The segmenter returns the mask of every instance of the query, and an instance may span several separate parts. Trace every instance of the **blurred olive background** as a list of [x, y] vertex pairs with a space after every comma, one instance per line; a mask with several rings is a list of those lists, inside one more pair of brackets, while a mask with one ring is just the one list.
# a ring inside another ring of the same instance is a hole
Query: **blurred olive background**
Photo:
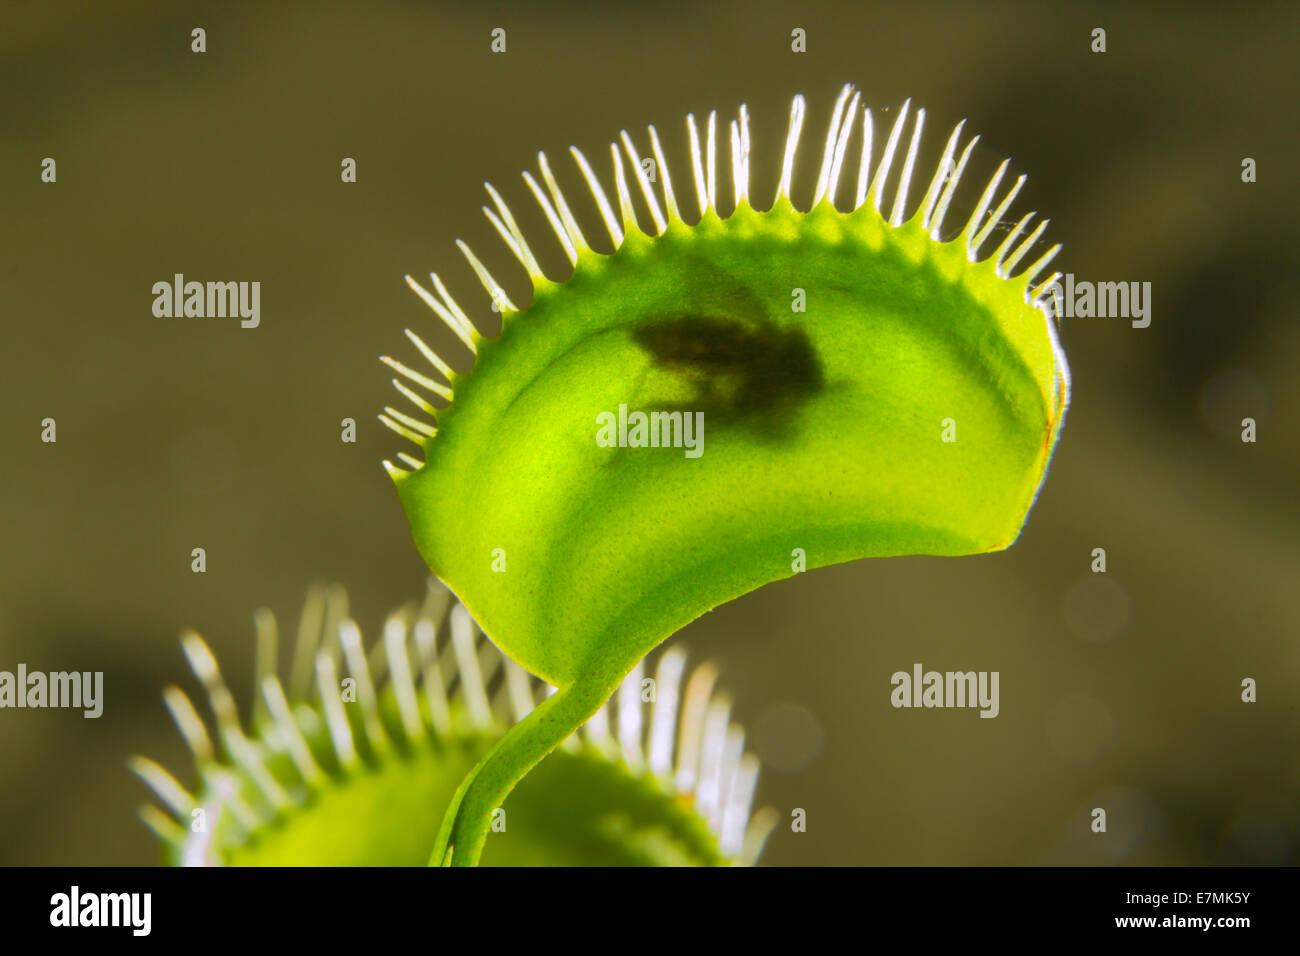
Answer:
[[[675, 164], [685, 163], [685, 112], [752, 110], [756, 198], [775, 188], [790, 96], [809, 96], [810, 131], [823, 127], [841, 83], [852, 80], [877, 109], [911, 98], [928, 109], [927, 157], [961, 118], [984, 137], [966, 186], [976, 193], [1002, 156], [1031, 177], [1015, 210], [1041, 209], [1065, 250], [1054, 265], [1083, 279], [1152, 282], [1152, 324], [1141, 331], [1118, 319], [1067, 319], [1063, 337], [1074, 373], [1074, 401], [1050, 477], [1018, 545], [996, 556], [869, 561], [806, 573], [716, 610], [675, 639], [717, 659], [765, 769], [758, 796], [783, 814], [764, 859], [771, 864], [948, 863], [1280, 863], [1300, 860], [1300, 663], [1296, 586], [1300, 563], [1300, 327], [1297, 323], [1297, 12], [1294, 5], [1135, 5], [774, 3], [174, 4], [7, 5], [0, 34], [3, 319], [0, 669], [104, 670], [106, 707], [99, 721], [68, 711], [0, 711], [0, 863], [148, 863], [157, 858], [154, 840], [134, 814], [148, 792], [123, 766], [132, 752], [155, 757], [189, 781], [187, 755], [160, 699], [165, 682], [194, 689], [176, 638], [189, 625], [211, 640], [241, 701], [250, 700], [253, 608], [268, 605], [290, 631], [310, 579], [344, 582], [361, 626], [373, 636], [386, 609], [421, 593], [426, 574], [381, 461], [402, 447], [374, 418], [394, 397], [380, 353], [412, 357], [403, 326], [445, 342], [401, 276], [437, 269], [479, 318], [493, 314], [451, 241], [465, 237], [522, 299], [521, 278], [479, 211], [482, 181], [497, 183], [530, 234], [546, 226], [517, 174], [546, 148], [567, 187], [579, 182], [562, 153], [572, 143], [597, 158], [618, 129], [657, 124]], [[1001, 671], [1001, 715], [891, 709], [889, 675], [918, 661], [927, 668]], [[154, 318], [151, 285], [179, 271], [192, 279], [261, 281], [261, 328], [243, 331], [235, 320]], [[1089, 832], [1091, 807], [1109, 811], [1109, 833]], [[1240, 703], [1242, 678], [1258, 680], [1259, 703]], [[1258, 443], [1240, 442], [1240, 419], [1258, 420]], [[40, 183], [42, 158], [57, 159], [58, 184]], [[797, 185], [806, 201], [817, 169], [806, 160]], [[42, 418], [57, 419], [58, 444], [40, 442]], [[358, 183], [340, 183], [342, 158], [357, 159]], [[1107, 549], [1109, 573], [1089, 573], [1095, 547]], [[358, 420], [357, 444], [340, 442], [342, 418]], [[507, 53], [488, 51], [492, 28], [507, 30]], [[190, 572], [193, 547], [207, 549], [207, 574]], [[791, 809], [807, 810], [807, 833], [790, 833]], [[207, 30], [207, 53], [190, 53], [192, 28]], [[1089, 51], [1096, 26], [1108, 30], [1108, 53]], [[1239, 180], [1246, 156], [1258, 161], [1258, 183]], [[807, 53], [790, 52], [793, 28], [807, 30]], [[563, 257], [543, 238], [549, 266]]]

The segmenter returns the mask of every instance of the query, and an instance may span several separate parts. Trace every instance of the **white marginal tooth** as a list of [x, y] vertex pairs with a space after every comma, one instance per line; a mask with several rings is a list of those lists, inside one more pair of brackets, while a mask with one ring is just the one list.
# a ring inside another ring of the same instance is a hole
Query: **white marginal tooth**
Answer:
[[816, 206], [826, 193], [827, 189], [845, 106], [852, 92], [852, 85], [846, 84], [837, 98], [825, 140], [822, 160], [810, 209]]
[[615, 249], [619, 248], [624, 240], [623, 231], [615, 217], [607, 196], [582, 152], [575, 147], [570, 147], [570, 151], [586, 181], [599, 210]]
[[392, 418], [385, 414], [379, 414], [378, 418], [386, 427], [420, 447], [424, 448], [427, 437], [416, 432], [400, 424]]
[[166, 815], [153, 804], [145, 804], [138, 809], [139, 817], [159, 839], [174, 846], [178, 846], [184, 843], [188, 837], [189, 831], [181, 826], [174, 820]]
[[1004, 160], [1000, 165], [986, 187], [972, 214], [962, 232], [962, 237], [966, 238], [968, 258], [973, 259], [972, 241], [977, 228], [983, 219], [1009, 164], [1009, 160]]
[[930, 236], [933, 241], [942, 241], [941, 236], [944, 218], [958, 184], [974, 148], [981, 138], [977, 134], [966, 146], [957, 165], [942, 194], [935, 212], [931, 227]]
[[477, 728], [489, 728], [495, 724], [491, 711], [475, 648], [474, 633], [474, 623], [467, 610], [458, 603], [452, 610], [450, 618], [452, 641], [461, 683], [461, 690], [465, 700], [471, 722]]
[[393, 465], [391, 461], [383, 460], [381, 463], [390, 477], [395, 480], [399, 478], [408, 476], [411, 473], [406, 470]]
[[[388, 421], [399, 422], [413, 430], [421, 436], [420, 443], [426, 438], [433, 438], [436, 434], [436, 429], [387, 405], [383, 411], [387, 414], [379, 417]], [[404, 429], [403, 434], [410, 435]]]
[[420, 715], [416, 688], [412, 678], [409, 659], [407, 655], [406, 628], [400, 617], [392, 616], [386, 622], [384, 630], [384, 643], [392, 686], [404, 732], [409, 742], [414, 743], [423, 735], [423, 725]]
[[704, 174], [699, 137], [696, 122], [693, 114], [688, 114], [687, 122], [690, 145], [692, 171], [700, 215], [702, 219], [710, 207], [709, 194]]
[[391, 382], [397, 390], [410, 400], [417, 408], [431, 416], [435, 416], [438, 410], [423, 397], [397, 379], [392, 379]]
[[515, 722], [521, 721], [532, 712], [535, 706], [529, 675], [512, 660], [504, 657], [504, 662], [508, 695]]
[[387, 739], [379, 719], [376, 693], [363, 650], [360, 630], [354, 621], [346, 620], [339, 625], [338, 633], [350, 675], [356, 680], [357, 701], [360, 706], [366, 735], [373, 748], [382, 748]]
[[431, 273], [430, 277], [438, 293], [445, 304], [447, 313], [454, 317], [455, 321], [453, 330], [474, 354], [478, 353], [474, 339], [476, 332], [473, 325], [464, 311], [450, 294], [440, 278], [436, 273]]
[[866, 202], [869, 179], [870, 178], [873, 141], [873, 118], [870, 109], [864, 106], [863, 111], [863, 141], [853, 210], [861, 208]]
[[902, 225], [905, 212], [905, 206], [913, 170], [918, 151], [925, 118], [925, 111], [922, 107], [917, 113], [912, 136], [905, 160], [890, 219], [891, 225], [897, 227]]
[[386, 414], [429, 439], [436, 436], [437, 429], [411, 416], [407, 415], [387, 405], [384, 410]]
[[[185, 833], [181, 851], [179, 865], [184, 868], [200, 868], [217, 866], [218, 862], [213, 856], [211, 847], [213, 834], [209, 828], [203, 831]], [[211, 808], [218, 812], [222, 809], [219, 805]]]
[[934, 210], [942, 190], [953, 167], [953, 156], [966, 120], [961, 120], [951, 134], [922, 204], [925, 211], [922, 220], [922, 228], [929, 230]]
[[523, 248], [519, 246], [514, 237], [510, 233], [509, 229], [495, 212], [483, 205], [481, 210], [510, 250], [529, 273], [530, 280], [535, 283], [540, 277], [540, 271], [534, 274], [526, 260]]
[[252, 743], [237, 729], [232, 729], [223, 735], [223, 742], [228, 749], [232, 760], [256, 786], [277, 813], [292, 807], [295, 802], [284, 788], [274, 777], [264, 763], [257, 746]]
[[803, 95], [796, 95], [792, 102], [790, 121], [783, 157], [781, 176], [775, 201], [785, 198], [790, 199], [792, 186], [793, 166], [804, 119], [806, 105]]
[[208, 697], [220, 730], [239, 729], [238, 715], [234, 700], [222, 677], [215, 657], [205, 641], [194, 631], [188, 630], [182, 633], [182, 647], [193, 671], [203, 685]]
[[[473, 340], [472, 327], [458, 309], [454, 312], [445, 304], [414, 280], [408, 274], [405, 278], [409, 286], [443, 321], [454, 334], [472, 351], [476, 352], [476, 346]], [[435, 275], [430, 276], [441, 291], [441, 284]]]
[[328, 729], [335, 752], [343, 769], [348, 770], [356, 768], [359, 762], [352, 734], [343, 706], [337, 671], [333, 660], [324, 652], [315, 657], [316, 678]]
[[880, 165], [877, 169], [870, 188], [869, 196], [875, 209], [879, 212], [885, 183], [891, 169], [893, 159], [910, 107], [910, 97], [900, 109], [887, 141]]
[[717, 817], [718, 806], [720, 799], [721, 779], [731, 708], [730, 698], [723, 692], [712, 700], [706, 713], [701, 749], [699, 780], [696, 790], [695, 805], [712, 826]]
[[1042, 235], [1050, 221], [1046, 219], [1039, 223], [1032, 233], [1022, 241], [1020, 245], [1010, 254], [1003, 264], [1004, 274], [1008, 276], [1013, 272], [1023, 257]]
[[1032, 288], [1031, 299], [1037, 300], [1045, 296], [1054, 284], [1057, 284], [1062, 275], [1060, 271], [1055, 271]]
[[645, 763], [642, 747], [642, 716], [641, 685], [644, 672], [643, 663], [638, 663], [623, 682], [618, 692], [618, 737], [620, 749], [624, 760], [630, 769], [639, 770]]
[[280, 681], [273, 675], [268, 675], [259, 682], [264, 700], [271, 716], [284, 741], [293, 762], [306, 783], [314, 787], [322, 780], [324, 775], [312, 755], [306, 740], [292, 713]]
[[679, 691], [686, 660], [685, 653], [676, 648], [671, 648], [662, 655], [656, 668], [655, 681], [655, 700], [652, 708], [649, 751], [649, 763], [651, 772], [662, 778], [671, 778], [673, 766], [673, 750], [678, 710]]
[[468, 245], [464, 241], [457, 239], [456, 244], [469, 263], [491, 299], [501, 307], [513, 311], [518, 311], [506, 294], [504, 290], [474, 254]]
[[706, 162], [707, 188], [710, 208], [717, 210], [717, 200], [716, 175], [717, 167], [716, 144], [716, 111], [710, 111], [707, 129]]
[[492, 185], [485, 182], [485, 187], [498, 211], [501, 222], [494, 224], [520, 261], [534, 282], [544, 278], [542, 271], [507, 205]]
[[647, 128], [651, 139], [652, 149], [663, 189], [668, 219], [681, 221], [681, 217], [672, 185], [668, 165], [655, 127], [652, 125]]
[[420, 470], [424, 464], [403, 452], [398, 452], [397, 457], [410, 466], [412, 470]]
[[1045, 252], [1042, 256], [1029, 267], [1021, 278], [1027, 284], [1026, 295], [1026, 302], [1031, 298], [1029, 291], [1033, 286], [1035, 278], [1056, 256], [1060, 252], [1062, 245], [1058, 243]]
[[159, 799], [181, 819], [189, 820], [196, 805], [195, 799], [168, 771], [152, 760], [142, 757], [133, 757], [128, 762], [129, 769], [139, 777], [152, 789]]
[[765, 807], [754, 815], [745, 831], [744, 840], [744, 848], [736, 862], [743, 866], [752, 866], [758, 860], [768, 838], [780, 820], [779, 814], [772, 807]]
[[741, 104], [739, 112], [739, 168], [736, 173], [741, 187], [738, 194], [747, 202], [749, 201], [750, 163], [750, 138], [748, 110], [746, 104]]
[[525, 172], [521, 175], [532, 192], [563, 248], [572, 266], [577, 264], [577, 253], [571, 237], [559, 219], [550, 201], [530, 173]]
[[1013, 185], [999, 204], [990, 214], [984, 226], [972, 239], [970, 243], [970, 251], [973, 256], [978, 257], [979, 250], [990, 234], [1002, 220], [1005, 213], [1020, 191], [1027, 177], [1022, 174]]
[[[243, 830], [245, 834], [251, 834], [272, 821], [259, 810], [255, 810], [241, 795], [241, 780], [238, 774], [213, 766], [203, 777], [206, 789], [215, 795], [215, 811], [228, 810], [231, 816]], [[198, 843], [202, 833], [192, 833], [191, 837]], [[209, 827], [207, 839], [209, 839], [213, 828]]]
[[699, 773], [700, 752], [704, 731], [705, 718], [717, 673], [716, 667], [707, 661], [695, 669], [687, 683], [682, 710], [675, 783], [677, 793], [688, 794], [694, 792]]
[[[1050, 310], [1051, 316], [1059, 316], [1061, 312], [1061, 291], [1058, 282], [1062, 275], [1059, 271], [1053, 273], [1029, 291], [1027, 297], [1033, 307], [1043, 310]], [[1047, 306], [1050, 300], [1051, 306]], [[1051, 331], [1049, 322], [1049, 332]]]
[[1023, 231], [1026, 226], [1037, 213], [1032, 211], [1024, 216], [1008, 234], [992, 255], [996, 265], [996, 272], [999, 278], [1006, 278], [1004, 258], [1009, 250]]
[[543, 152], [539, 152], [539, 167], [562, 223], [569, 236], [575, 250], [589, 247], [586, 240], [571, 211], [563, 192], [553, 174], [547, 158]]
[[827, 188], [827, 198], [834, 205], [838, 191], [843, 163], [860, 100], [860, 95], [856, 90], [850, 101], [844, 118], [841, 123], [829, 176]]
[[330, 639], [337, 636], [340, 623], [349, 616], [349, 603], [346, 589], [336, 584], [326, 585], [322, 633], [322, 649], [337, 661], [340, 650], [338, 641]]
[[380, 360], [391, 368], [411, 381], [444, 398], [450, 400], [453, 392], [446, 386], [431, 379], [426, 376], [411, 369], [402, 363], [388, 356], [381, 356]]
[[725, 736], [717, 796], [714, 809], [710, 819], [710, 823], [717, 836], [722, 837], [735, 780], [744, 751], [745, 736], [743, 728], [733, 723], [727, 729]]
[[641, 163], [641, 158], [626, 130], [622, 130], [620, 135], [624, 148], [633, 167], [633, 171], [638, 181], [641, 191], [656, 227], [656, 235], [661, 234], [667, 227], [663, 214], [645, 171]]
[[749, 821], [753, 796], [756, 786], [759, 769], [759, 760], [752, 754], [745, 754], [740, 760], [732, 777], [720, 837], [720, 849], [723, 854], [734, 859], [740, 856], [744, 849], [746, 828]]
[[213, 747], [205, 726], [189, 697], [181, 690], [173, 685], [164, 689], [164, 699], [168, 709], [186, 741], [198, 764], [209, 763], [213, 758]]
[[738, 122], [732, 121], [729, 125], [731, 156], [733, 207], [739, 207], [745, 198], [746, 184], [743, 174], [743, 161], [741, 157], [741, 139]]
[[295, 700], [304, 700], [312, 683], [314, 658], [321, 638], [325, 609], [325, 588], [319, 584], [312, 584], [308, 590], [298, 624], [289, 690], [290, 697]]
[[614, 143], [610, 145], [613, 162], [616, 190], [619, 201], [623, 229], [625, 234], [635, 228], [639, 228], [628, 188], [621, 155]]

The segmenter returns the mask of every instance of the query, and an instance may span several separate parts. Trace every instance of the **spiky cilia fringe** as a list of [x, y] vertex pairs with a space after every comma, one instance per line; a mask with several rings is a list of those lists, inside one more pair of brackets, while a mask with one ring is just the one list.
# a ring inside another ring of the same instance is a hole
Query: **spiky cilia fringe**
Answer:
[[[890, 177], [911, 110], [910, 98], [897, 112], [878, 162], [873, 166], [874, 117], [852, 85], [845, 85], [838, 97], [824, 141], [818, 177], [809, 210], [823, 201], [836, 203], [850, 158], [847, 147], [861, 111], [861, 131], [853, 203], [848, 215], [870, 210], [893, 228], [908, 222], [908, 197], [926, 114], [923, 108], [915, 111], [910, 138], [892, 193], [892, 206], [884, 212]], [[981, 251], [1027, 180], [1022, 174], [994, 204], [1010, 161], [998, 166], [959, 235], [944, 240], [944, 225], [956, 190], [980, 136], [973, 136], [957, 155], [965, 120], [956, 125], [920, 203], [912, 209], [933, 242], [963, 242], [969, 262], [982, 262]], [[569, 148], [616, 252], [630, 229], [641, 227], [628, 187], [624, 156], [628, 160], [652, 221], [649, 236], [662, 235], [671, 220], [685, 223], [657, 131], [647, 127], [663, 203], [642, 166], [640, 154], [626, 130], [611, 147], [618, 214], [584, 154], [576, 147]], [[1025, 301], [1043, 312], [1057, 363], [1064, 411], [1069, 405], [1070, 380], [1068, 366], [1053, 322], [1052, 287], [1060, 272], [1038, 279], [1062, 247], [1051, 246], [1017, 274], [1016, 269], [1041, 238], [1050, 220], [1044, 219], [1026, 234], [1036, 212], [1021, 217], [991, 254], [998, 277], [1023, 283]], [[543, 152], [537, 154], [542, 186], [529, 171], [521, 174], [572, 266], [582, 251], [595, 252], [585, 238]], [[710, 112], [702, 142], [693, 113], [686, 120], [695, 199], [700, 217], [718, 209], [717, 112]], [[406, 276], [408, 284], [466, 347], [476, 354], [481, 335], [436, 273], [431, 275], [431, 289]], [[535, 285], [546, 277], [508, 206], [494, 187], [484, 183], [494, 208], [483, 207], [484, 213]], [[735, 203], [749, 200], [750, 137], [748, 109], [743, 105], [729, 127], [731, 186]], [[450, 403], [452, 388], [386, 355], [381, 359], [400, 375], [392, 383], [419, 411], [434, 420], [437, 409], [413, 385]], [[802, 94], [793, 99], [778, 188], [773, 203], [790, 199], [806, 107]], [[386, 426], [423, 449], [438, 432], [434, 423], [388, 406], [379, 417]], [[519, 312], [497, 281], [464, 241], [455, 241], [499, 312]], [[433, 369], [450, 383], [452, 367], [415, 333], [407, 328], [406, 334]], [[403, 476], [423, 466], [414, 456], [397, 454], [405, 468], [386, 460], [382, 463], [392, 477]]]
[[[499, 652], [443, 586], [432, 580], [424, 604], [391, 613], [380, 640], [366, 652], [359, 627], [348, 616], [348, 598], [342, 588], [315, 586], [310, 590], [300, 620], [287, 688], [276, 671], [278, 628], [270, 611], [256, 613], [256, 683], [261, 692], [246, 731], [212, 650], [195, 631], [182, 634], [183, 650], [208, 699], [217, 743], [189, 696], [175, 685], [164, 690], [165, 702], [189, 747], [208, 796], [206, 805], [158, 763], [140, 756], [129, 763], [171, 814], [150, 803], [141, 808], [141, 818], [160, 838], [177, 849], [183, 865], [219, 864], [211, 842], [219, 816], [228, 815], [247, 839], [308, 803], [312, 794], [389, 756], [394, 749], [470, 735], [497, 734], [528, 715], [550, 689]], [[755, 862], [775, 822], [772, 810], [751, 811], [760, 763], [744, 749], [744, 729], [730, 720], [731, 698], [716, 690], [717, 668], [705, 662], [686, 675], [686, 653], [674, 647], [659, 654], [653, 669], [655, 700], [642, 703], [643, 662], [630, 674], [610, 701], [563, 745], [573, 751], [586, 745], [635, 775], [652, 778], [664, 792], [688, 801], [716, 834], [722, 856], [743, 865]], [[339, 694], [341, 664], [355, 681], [361, 721], [350, 720]], [[399, 721], [381, 719], [380, 695], [391, 687]], [[307, 740], [323, 730], [329, 742], [328, 760], [318, 760]], [[191, 813], [202, 807], [209, 822], [204, 832], [190, 832]]]

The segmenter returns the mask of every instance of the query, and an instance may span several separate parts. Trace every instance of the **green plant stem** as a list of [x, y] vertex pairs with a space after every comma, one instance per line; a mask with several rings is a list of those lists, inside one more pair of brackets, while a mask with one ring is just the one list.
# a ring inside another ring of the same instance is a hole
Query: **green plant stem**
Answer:
[[559, 690], [513, 727], [479, 763], [462, 782], [446, 812], [428, 866], [477, 866], [492, 823], [493, 813], [526, 774], [600, 709], [620, 683], [621, 677], [611, 681], [592, 676]]

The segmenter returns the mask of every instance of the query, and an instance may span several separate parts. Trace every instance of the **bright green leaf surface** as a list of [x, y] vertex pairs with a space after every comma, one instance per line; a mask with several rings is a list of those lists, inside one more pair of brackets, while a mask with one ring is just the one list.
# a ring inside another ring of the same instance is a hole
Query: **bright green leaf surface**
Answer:
[[[815, 214], [738, 212], [729, 219], [628, 243], [611, 259], [587, 253], [569, 283], [542, 286], [526, 313], [510, 320], [509, 333], [481, 345], [477, 368], [455, 381], [456, 399], [442, 415], [426, 467], [398, 482], [417, 544], [433, 571], [453, 588], [488, 634], [519, 664], [558, 687], [573, 683], [616, 641], [631, 664], [667, 635], [722, 602], [792, 573], [792, 548], [804, 548], [810, 568], [875, 555], [977, 553], [1004, 548], [1015, 540], [1043, 474], [1055, 426], [1056, 391], [1042, 312], [1024, 304], [1017, 289], [992, 275], [992, 264], [951, 266], [957, 247], [895, 240], [874, 213], [851, 219], [823, 204]], [[686, 409], [704, 414], [703, 454], [690, 459], [678, 448], [599, 448], [598, 414], [630, 410]], [[729, 329], [719, 349], [748, 343], [755, 352], [744, 364], [672, 363], [638, 341], [637, 332], [663, 325], [688, 337], [691, 317], [718, 319]], [[805, 289], [808, 312], [791, 312], [791, 289]], [[811, 357], [810, 368], [787, 372], [788, 355]], [[492, 571], [492, 550], [505, 550], [507, 573]], [[941, 441], [945, 418], [954, 419], [957, 441]], [[1008, 325], [1027, 343], [1023, 351], [1002, 330]], [[711, 394], [697, 380], [715, 375]]]

